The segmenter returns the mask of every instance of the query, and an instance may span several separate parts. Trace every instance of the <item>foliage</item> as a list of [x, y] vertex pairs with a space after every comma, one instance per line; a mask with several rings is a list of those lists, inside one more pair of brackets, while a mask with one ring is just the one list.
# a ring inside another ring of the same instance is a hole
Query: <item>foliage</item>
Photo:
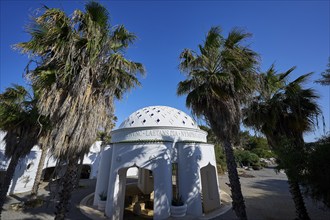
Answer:
[[303, 134], [314, 129], [318, 124], [318, 117], [322, 114], [317, 102], [318, 96], [313, 89], [306, 89], [302, 86], [308, 79], [312, 73], [304, 74], [291, 82], [287, 83], [287, 78], [295, 68], [294, 67], [283, 73], [278, 74], [275, 70], [273, 65], [266, 73], [262, 73], [259, 78], [261, 86], [258, 93], [248, 108], [244, 109], [244, 120], [245, 125], [252, 127], [258, 131], [262, 132], [266, 137], [271, 148], [273, 149], [277, 156], [279, 167], [285, 169], [287, 175], [289, 180], [290, 191], [292, 195], [295, 205], [298, 219], [309, 219], [309, 217], [301, 193], [299, 184], [301, 175], [304, 171], [306, 160], [306, 149], [303, 138]]
[[38, 96], [34, 93], [29, 93], [27, 89], [22, 86], [14, 85], [11, 87], [7, 88], [4, 92], [0, 94], [0, 130], [6, 132], [4, 137], [5, 147], [5, 156], [11, 160], [7, 168], [6, 173], [0, 188], [0, 219], [1, 215], [2, 209], [11, 181], [20, 158], [25, 157], [30, 151], [34, 145], [38, 144], [39, 139], [44, 134], [48, 127], [48, 119], [45, 117], [39, 114], [36, 103]]
[[109, 22], [109, 14], [105, 7], [94, 1], [86, 2], [85, 11], [76, 10], [69, 16], [59, 9], [44, 7], [37, 16], [32, 18], [32, 23], [28, 26], [27, 31], [32, 38], [26, 42], [19, 43], [15, 46], [23, 53], [30, 55], [34, 69], [30, 69], [30, 65], [27, 66], [27, 75], [40, 95], [38, 102], [38, 111], [50, 119], [52, 124], [52, 131], [48, 134], [47, 145], [51, 147], [53, 155], [62, 162], [67, 164], [66, 172], [62, 180], [62, 190], [59, 194], [60, 200], [57, 206], [56, 219], [64, 219], [66, 214], [77, 174], [77, 165], [79, 158], [88, 152], [89, 148], [97, 138], [100, 130], [107, 133], [113, 128], [115, 118], [113, 113], [114, 109], [113, 102], [115, 98], [121, 99], [125, 92], [140, 85], [137, 75], [144, 73], [144, 68], [141, 63], [130, 61], [125, 58], [126, 49], [135, 41], [136, 36], [125, 29], [124, 25], [111, 26]]
[[250, 166], [254, 167], [259, 167], [261, 166], [260, 161], [260, 159], [258, 155], [254, 153], [248, 152], [250, 151], [242, 150], [239, 149], [234, 151], [236, 161], [241, 165], [250, 167]]
[[233, 199], [233, 207], [239, 219], [247, 219], [244, 201], [241, 190], [236, 164], [234, 158], [232, 146], [235, 142], [239, 133], [241, 114], [241, 105], [245, 103], [252, 95], [256, 86], [256, 67], [258, 63], [258, 55], [247, 46], [243, 45], [243, 41], [252, 35], [236, 28], [229, 32], [227, 38], [223, 37], [222, 32], [220, 27], [212, 27], [207, 34], [203, 44], [198, 45], [199, 53], [189, 49], [184, 49], [180, 56], [180, 63], [179, 67], [181, 71], [186, 74], [186, 79], [178, 83], [177, 95], [187, 95], [186, 100], [186, 104], [197, 117], [203, 117], [225, 149], [226, 160]]
[[217, 165], [218, 165], [217, 168], [218, 173], [222, 174], [226, 172], [227, 170], [227, 169], [226, 159], [223, 147], [220, 145], [215, 145], [215, 154]]
[[59, 9], [44, 7], [40, 12], [39, 16], [33, 18], [33, 22], [28, 26], [27, 31], [32, 38], [27, 42], [19, 43], [15, 47], [28, 54], [32, 57], [31, 62], [35, 63], [36, 68], [32, 69], [27, 68], [27, 76], [40, 92], [39, 107], [41, 113], [50, 117], [53, 124], [52, 138], [50, 144], [56, 157], [66, 159], [68, 155], [86, 153], [86, 147], [91, 145], [96, 140], [99, 129], [108, 133], [113, 126], [113, 98], [121, 98], [124, 92], [140, 84], [136, 74], [145, 72], [142, 64], [128, 60], [124, 57], [126, 49], [136, 39], [135, 35], [127, 31], [123, 25], [112, 26], [108, 23], [109, 13], [103, 6], [96, 2], [92, 1], [85, 4], [85, 11], [75, 10], [71, 16], [67, 16], [64, 12]]
[[329, 59], [327, 66], [327, 69], [323, 72], [321, 74], [322, 78], [316, 81], [316, 82], [322, 84], [320, 85], [330, 86], [330, 56]]
[[308, 144], [309, 150], [307, 161], [306, 169], [303, 175], [303, 179], [304, 179], [303, 183], [305, 192], [313, 198], [322, 201], [330, 209], [330, 187], [329, 189], [330, 181], [330, 132], [327, 135], [321, 138], [317, 141], [313, 143]]
[[271, 150], [269, 146], [266, 138], [262, 137], [248, 135], [246, 138], [248, 140], [245, 140], [245, 145], [243, 145], [244, 150], [247, 150], [251, 152], [252, 153], [256, 154], [261, 158], [270, 158], [275, 157], [275, 155]]

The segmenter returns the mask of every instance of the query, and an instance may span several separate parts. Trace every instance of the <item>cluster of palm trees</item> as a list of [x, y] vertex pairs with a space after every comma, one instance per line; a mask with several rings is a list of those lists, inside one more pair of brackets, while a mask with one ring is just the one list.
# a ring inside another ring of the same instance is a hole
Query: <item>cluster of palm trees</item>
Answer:
[[[85, 11], [75, 10], [71, 17], [58, 9], [44, 7], [40, 15], [35, 18], [27, 30], [31, 36], [30, 41], [15, 45], [21, 52], [31, 55], [34, 69], [27, 68], [27, 77], [31, 83], [32, 96], [21, 86], [16, 85], [0, 95], [0, 129], [6, 132], [6, 155], [11, 161], [6, 173], [5, 181], [0, 190], [0, 215], [12, 176], [19, 159], [27, 155], [33, 146], [38, 143], [42, 148], [44, 153], [50, 150], [53, 156], [66, 165], [66, 171], [60, 182], [61, 186], [55, 219], [65, 219], [71, 196], [77, 177], [79, 159], [88, 152], [89, 148], [100, 133], [108, 133], [114, 126], [114, 99], [120, 99], [124, 93], [140, 84], [137, 75], [145, 72], [143, 65], [125, 58], [125, 51], [136, 39], [135, 35], [126, 30], [124, 26], [112, 26], [108, 23], [109, 17], [108, 11], [98, 3], [92, 1], [85, 4]], [[303, 172], [300, 166], [304, 149], [303, 133], [313, 128], [315, 122], [321, 112], [316, 103], [317, 96], [313, 90], [303, 88], [302, 84], [307, 80], [310, 74], [304, 75], [289, 83], [285, 80], [294, 68], [284, 73], [277, 74], [273, 66], [265, 73], [258, 73], [259, 55], [243, 43], [251, 35], [235, 27], [225, 39], [220, 27], [212, 27], [208, 33], [203, 44], [199, 45], [199, 53], [186, 48], [180, 55], [180, 69], [188, 78], [178, 84], [177, 95], [187, 95], [186, 104], [196, 116], [204, 118], [224, 147], [233, 201], [233, 208], [239, 219], [247, 219], [244, 200], [242, 193], [233, 152], [233, 144], [237, 139], [242, 121], [247, 125], [261, 132], [266, 136], [271, 147], [275, 149], [280, 159], [288, 156], [296, 158], [293, 164], [287, 164], [285, 158], [279, 161], [288, 174], [290, 187], [300, 219], [309, 219], [300, 190], [296, 172]], [[40, 172], [35, 182], [33, 194], [37, 195]]]
[[[177, 95], [187, 95], [186, 104], [196, 116], [204, 118], [224, 148], [233, 201], [233, 208], [239, 219], [247, 219], [244, 200], [242, 194], [236, 164], [233, 153], [233, 145], [237, 139], [241, 122], [266, 136], [269, 144], [278, 156], [279, 168], [283, 168], [287, 173], [289, 185], [296, 209], [298, 219], [309, 219], [300, 188], [299, 178], [304, 171], [306, 149], [303, 137], [304, 132], [311, 131], [317, 124], [321, 111], [317, 104], [318, 96], [313, 89], [304, 89], [303, 85], [312, 73], [306, 74], [299, 77], [291, 82], [287, 82], [287, 77], [296, 68], [294, 67], [283, 73], [277, 73], [273, 65], [264, 73], [258, 72], [259, 57], [257, 53], [251, 50], [248, 46], [244, 46], [244, 41], [251, 35], [236, 28], [231, 31], [226, 38], [222, 35], [220, 27], [212, 27], [208, 33], [203, 43], [198, 45], [199, 53], [186, 48], [181, 54], [180, 70], [186, 75], [187, 79], [178, 84]], [[329, 71], [323, 73], [323, 78], [320, 82], [324, 84], [329, 80]]]

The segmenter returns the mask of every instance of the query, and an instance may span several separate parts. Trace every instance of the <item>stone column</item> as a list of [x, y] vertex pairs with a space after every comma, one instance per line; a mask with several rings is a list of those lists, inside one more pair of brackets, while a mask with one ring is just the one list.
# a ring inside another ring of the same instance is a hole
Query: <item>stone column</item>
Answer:
[[107, 193], [109, 180], [109, 176], [111, 168], [112, 154], [112, 147], [106, 146], [102, 153], [97, 176], [97, 179], [95, 191], [93, 205], [96, 206], [98, 205], [99, 199], [99, 194], [106, 193]]
[[119, 170], [116, 170], [111, 174], [109, 184], [108, 190], [106, 207], [105, 212], [106, 216], [113, 220], [122, 220], [123, 218], [124, 204], [125, 199], [126, 181], [126, 174], [127, 168], [123, 168]]
[[154, 162], [158, 165], [151, 171], [153, 171], [154, 179], [154, 218], [152, 218], [156, 220], [161, 219], [167, 219], [170, 215], [170, 208], [172, 196], [172, 184], [171, 175], [172, 173], [171, 164], [168, 160], [162, 159], [160, 159]]
[[203, 214], [202, 208], [201, 193], [201, 187], [200, 172], [198, 164], [198, 160], [200, 160], [201, 154], [198, 144], [179, 144], [178, 147], [179, 154], [178, 161], [179, 186], [179, 192], [183, 199], [187, 204], [187, 215], [196, 216], [202, 216]]

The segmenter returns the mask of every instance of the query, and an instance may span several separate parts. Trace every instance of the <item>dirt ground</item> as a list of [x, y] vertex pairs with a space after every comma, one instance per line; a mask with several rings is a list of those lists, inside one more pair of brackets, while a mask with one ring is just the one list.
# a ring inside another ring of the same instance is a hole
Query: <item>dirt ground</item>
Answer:
[[[243, 195], [245, 200], [248, 219], [253, 220], [292, 220], [296, 217], [293, 201], [290, 194], [287, 182], [287, 176], [283, 173], [275, 173], [274, 169], [270, 168], [266, 168], [256, 171], [246, 171], [247, 174], [254, 176], [253, 178], [245, 177], [241, 177], [240, 179]], [[313, 202], [311, 199], [305, 198], [306, 205], [311, 218], [317, 220], [330, 220], [330, 210], [326, 210], [322, 209], [322, 204]], [[229, 183], [227, 175], [219, 176], [220, 189], [221, 189], [230, 194], [230, 189], [226, 183]], [[217, 219], [230, 220], [237, 219], [233, 211], [231, 210]]]

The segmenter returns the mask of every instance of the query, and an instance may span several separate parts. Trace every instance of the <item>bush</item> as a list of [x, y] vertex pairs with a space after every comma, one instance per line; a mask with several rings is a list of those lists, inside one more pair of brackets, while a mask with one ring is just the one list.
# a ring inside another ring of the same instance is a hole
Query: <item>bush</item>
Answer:
[[261, 168], [260, 159], [258, 155], [249, 151], [243, 150], [235, 150], [234, 155], [235, 155], [235, 159], [238, 164], [242, 166], [246, 166], [250, 167], [251, 166], [257, 168], [255, 169], [259, 169]]
[[225, 156], [224, 151], [221, 145], [215, 145], [214, 147], [215, 151], [215, 155], [217, 164], [217, 169], [218, 173], [223, 174], [224, 174], [224, 173], [227, 169]]

